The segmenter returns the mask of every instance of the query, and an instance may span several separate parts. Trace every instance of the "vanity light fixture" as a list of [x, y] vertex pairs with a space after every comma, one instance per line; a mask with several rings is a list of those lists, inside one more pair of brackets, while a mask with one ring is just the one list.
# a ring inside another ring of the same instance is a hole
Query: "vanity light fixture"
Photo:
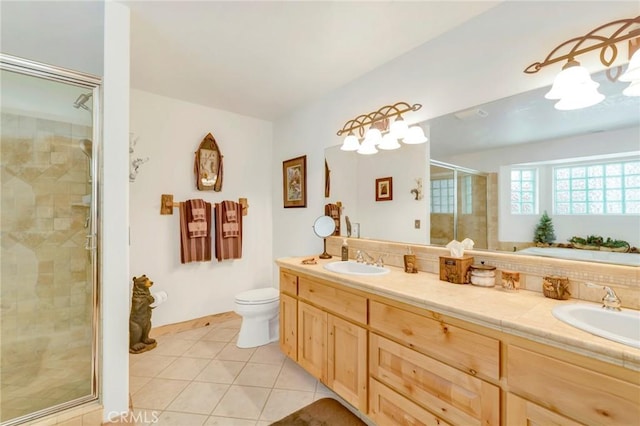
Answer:
[[[629, 54], [631, 60], [625, 73], [618, 78], [621, 81], [627, 81], [631, 83], [622, 93], [628, 96], [640, 96], [640, 33], [639, 29], [629, 31], [630, 27], [640, 25], [640, 16], [632, 18], [613, 21], [597, 28], [582, 37], [573, 38], [559, 45], [541, 62], [536, 62], [528, 66], [523, 72], [530, 74], [536, 73], [543, 67], [566, 60], [561, 72], [555, 77], [552, 89], [544, 96], [548, 99], [558, 100], [554, 108], [561, 110], [570, 110], [583, 108], [594, 105], [604, 100], [605, 96], [598, 92], [598, 83], [592, 80], [588, 70], [580, 65], [575, 58], [585, 53], [600, 49], [600, 60], [602, 64], [608, 67], [616, 60], [618, 53], [617, 43], [629, 40]], [[557, 53], [570, 47], [570, 51], [562, 56]]]
[[[347, 134], [340, 149], [344, 151], [356, 151], [360, 154], [369, 155], [377, 153], [378, 149], [385, 150], [393, 150], [401, 147], [397, 140], [401, 140], [406, 144], [417, 144], [427, 142], [424, 132], [420, 126], [409, 127], [402, 115], [408, 112], [420, 110], [422, 104], [415, 104], [411, 105], [405, 102], [399, 102], [392, 105], [386, 105], [377, 110], [370, 113], [361, 115], [346, 122], [341, 130], [337, 132], [338, 137]], [[394, 117], [396, 118], [389, 126], [389, 119]]]

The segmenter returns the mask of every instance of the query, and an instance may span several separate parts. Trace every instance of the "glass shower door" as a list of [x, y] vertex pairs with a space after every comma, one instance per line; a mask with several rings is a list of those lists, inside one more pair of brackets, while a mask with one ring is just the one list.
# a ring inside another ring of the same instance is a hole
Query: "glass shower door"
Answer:
[[0, 156], [1, 173], [0, 234], [0, 421], [2, 425], [17, 424], [97, 398], [96, 370], [96, 327], [97, 309], [95, 232], [96, 228], [96, 183], [93, 172], [96, 164], [95, 146], [96, 134], [93, 101], [98, 94], [97, 82], [81, 78], [74, 80], [71, 71], [62, 80], [29, 67], [25, 69], [3, 56], [2, 69]]

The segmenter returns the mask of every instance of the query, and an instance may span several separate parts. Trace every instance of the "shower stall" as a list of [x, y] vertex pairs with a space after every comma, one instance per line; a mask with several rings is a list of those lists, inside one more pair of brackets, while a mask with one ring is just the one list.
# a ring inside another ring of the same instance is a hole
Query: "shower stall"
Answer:
[[98, 399], [97, 331], [98, 327], [98, 247], [97, 173], [99, 150], [99, 78], [0, 54], [1, 91], [0, 174], [0, 260], [0, 425], [17, 425]]
[[475, 248], [488, 248], [488, 183], [487, 174], [474, 170], [434, 160], [430, 160], [430, 187], [431, 195], [430, 202], [431, 244], [445, 245], [454, 239], [460, 241], [466, 238], [473, 239]]

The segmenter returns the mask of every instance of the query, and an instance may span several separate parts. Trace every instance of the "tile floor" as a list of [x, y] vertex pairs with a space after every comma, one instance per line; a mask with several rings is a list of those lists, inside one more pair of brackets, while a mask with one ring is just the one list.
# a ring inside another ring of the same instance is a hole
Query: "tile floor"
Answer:
[[256, 348], [238, 349], [235, 344], [241, 319], [233, 319], [205, 327], [158, 337], [158, 346], [150, 352], [130, 356], [130, 389], [133, 405], [133, 418], [137, 425], [188, 426], [211, 425], [232, 426], [265, 426], [318, 399], [325, 397], [337, 398], [335, 394], [281, 353], [277, 342]]

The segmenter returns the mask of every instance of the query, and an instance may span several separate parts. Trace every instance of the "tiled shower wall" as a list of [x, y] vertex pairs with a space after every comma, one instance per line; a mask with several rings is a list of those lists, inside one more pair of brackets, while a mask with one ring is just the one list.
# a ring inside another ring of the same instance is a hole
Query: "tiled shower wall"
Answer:
[[0, 404], [3, 420], [91, 393], [92, 331], [93, 301], [92, 268], [88, 252], [84, 247], [90, 209], [84, 196], [91, 193], [90, 158], [82, 152], [81, 140], [92, 138], [91, 127], [2, 112], [0, 161], [2, 166], [1, 185], [1, 240], [2, 250], [0, 291], [1, 337], [1, 361], [0, 365], [2, 388]]

